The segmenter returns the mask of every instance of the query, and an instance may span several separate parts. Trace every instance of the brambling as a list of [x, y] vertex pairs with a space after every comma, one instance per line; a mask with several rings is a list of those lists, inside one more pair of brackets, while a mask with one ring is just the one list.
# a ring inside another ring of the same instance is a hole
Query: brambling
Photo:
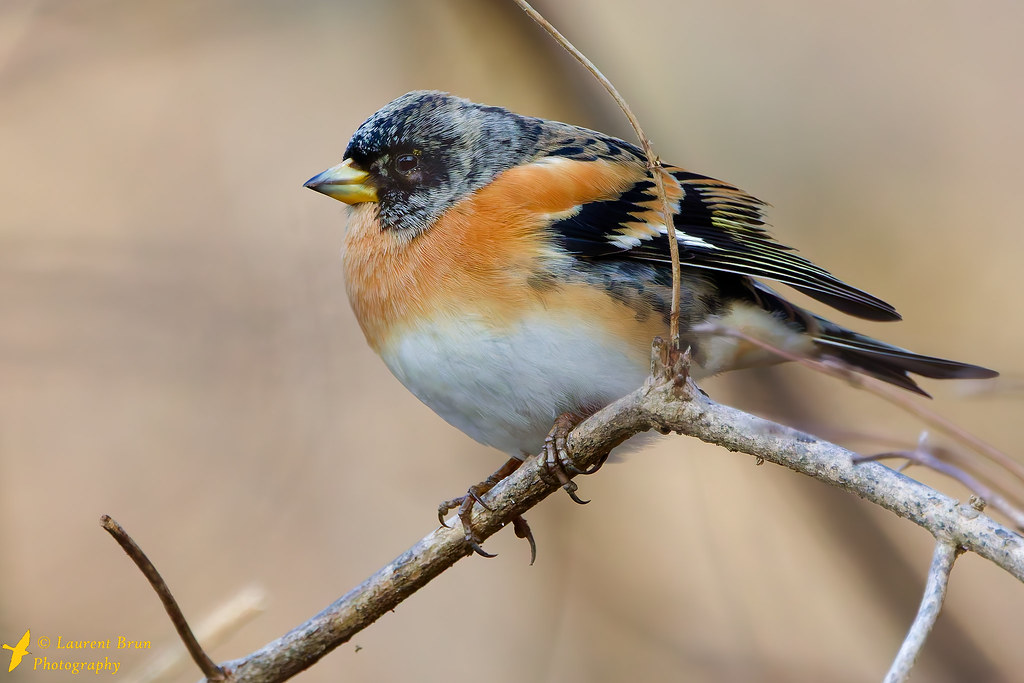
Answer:
[[[306, 181], [305, 186], [351, 205], [343, 258], [348, 296], [366, 339], [396, 377], [438, 415], [473, 438], [511, 455], [505, 474], [524, 456], [540, 452], [558, 416], [585, 417], [640, 386], [649, 372], [651, 339], [665, 333], [672, 300], [668, 235], [643, 152], [631, 143], [578, 126], [520, 115], [439, 92], [419, 91], [403, 95], [375, 113], [355, 131], [341, 163]], [[667, 165], [667, 195], [675, 211], [673, 231], [681, 256], [680, 334], [683, 346], [690, 345], [695, 380], [729, 370], [780, 362], [778, 356], [737, 338], [699, 332], [710, 323], [740, 330], [780, 348], [813, 357], [833, 356], [869, 375], [927, 396], [908, 373], [934, 378], [988, 378], [998, 374], [986, 368], [918, 354], [863, 336], [795, 305], [761, 281], [780, 282], [845, 313], [874, 321], [900, 320], [893, 306], [840, 280], [773, 239], [766, 229], [764, 203], [731, 184]], [[484, 489], [472, 489], [459, 513], [465, 523], [472, 500]]]

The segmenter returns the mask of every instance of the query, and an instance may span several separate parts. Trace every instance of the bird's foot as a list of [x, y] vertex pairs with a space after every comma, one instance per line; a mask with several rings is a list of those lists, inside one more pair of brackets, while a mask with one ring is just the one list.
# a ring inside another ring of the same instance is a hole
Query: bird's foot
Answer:
[[[485, 509], [491, 510], [481, 498], [501, 481], [516, 471], [523, 461], [517, 458], [510, 458], [504, 465], [483, 481], [470, 487], [465, 495], [442, 502], [438, 507], [438, 518], [441, 525], [447, 527], [444, 517], [449, 511], [458, 508], [457, 515], [463, 527], [466, 541], [472, 551], [481, 556], [489, 558], [497, 556], [482, 549], [482, 541], [472, 528], [471, 515], [473, 504], [477, 503]], [[536, 558], [536, 544], [529, 526], [523, 516], [517, 516], [512, 521], [516, 537], [524, 538], [529, 542], [531, 550], [531, 566]]]
[[604, 463], [608, 456], [604, 455], [599, 462], [587, 469], [581, 469], [577, 467], [568, 451], [567, 438], [569, 434], [583, 419], [580, 415], [573, 413], [564, 413], [557, 418], [545, 441], [544, 449], [542, 453], [542, 476], [548, 484], [558, 483], [563, 488], [573, 501], [579, 504], [586, 504], [590, 501], [580, 499], [577, 494], [578, 485], [570, 479], [570, 475], [587, 475], [595, 473]]

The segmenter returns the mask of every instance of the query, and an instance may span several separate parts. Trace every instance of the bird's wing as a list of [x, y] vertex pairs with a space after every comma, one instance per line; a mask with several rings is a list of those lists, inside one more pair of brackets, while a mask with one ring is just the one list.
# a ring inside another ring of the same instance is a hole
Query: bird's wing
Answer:
[[[666, 188], [674, 210], [674, 227], [684, 267], [721, 271], [781, 282], [845, 313], [871, 320], [899, 320], [900, 316], [891, 305], [842, 281], [799, 255], [792, 248], [774, 241], [768, 231], [764, 216], [764, 203], [730, 184], [674, 167], [665, 167], [675, 182]], [[611, 198], [588, 202], [550, 226], [563, 248], [576, 255], [588, 258], [622, 258], [669, 263], [669, 247], [653, 180], [638, 166], [636, 171], [637, 181]]]
[[26, 630], [25, 634], [23, 636], [19, 642], [16, 648], [18, 650], [25, 650], [30, 640], [30, 630]]

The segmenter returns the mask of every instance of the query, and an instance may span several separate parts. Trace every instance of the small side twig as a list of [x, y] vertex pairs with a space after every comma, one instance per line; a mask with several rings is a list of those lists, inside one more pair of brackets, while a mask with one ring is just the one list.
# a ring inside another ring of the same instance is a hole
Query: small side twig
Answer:
[[[196, 639], [213, 648], [226, 641], [257, 616], [265, 611], [266, 594], [262, 587], [250, 585], [240, 590], [233, 596], [197, 622], [194, 630]], [[188, 654], [174, 642], [142, 666], [134, 683], [157, 683], [161, 681], [179, 680], [188, 662]]]
[[207, 679], [211, 681], [221, 681], [225, 679], [224, 671], [214, 663], [196, 639], [188, 623], [169, 588], [154, 565], [126, 531], [108, 515], [103, 515], [100, 520], [103, 528], [110, 533], [145, 576], [163, 604], [170, 619], [186, 648]]
[[900, 683], [907, 680], [911, 669], [938, 617], [945, 597], [949, 577], [955, 560], [964, 551], [952, 543], [939, 540], [936, 546], [929, 571], [922, 601], [916, 616], [884, 680], [885, 683]]
[[759, 338], [734, 328], [712, 323], [693, 326], [692, 331], [696, 333], [717, 335], [738, 338], [771, 352], [784, 359], [792, 361], [816, 371], [845, 381], [880, 397], [913, 415], [925, 423], [949, 436], [974, 451], [996, 463], [1024, 483], [1024, 466], [1007, 454], [933, 411], [914, 401], [911, 394], [860, 372], [837, 359], [818, 360], [779, 348]]
[[665, 183], [666, 172], [654, 150], [651, 142], [642, 129], [638, 120], [626, 101], [610, 81], [596, 66], [561, 33], [525, 0], [513, 0], [529, 17], [551, 35], [556, 42], [586, 68], [601, 84], [614, 100], [629, 121], [640, 143], [646, 157], [648, 170], [653, 178], [657, 195], [660, 199], [662, 215], [669, 247], [673, 277], [672, 292], [672, 303], [670, 315], [670, 340], [674, 349], [680, 349], [679, 325], [680, 277], [680, 259], [678, 242], [674, 237], [674, 212], [666, 194]]
[[960, 482], [983, 501], [997, 510], [1011, 520], [1018, 530], [1024, 530], [1024, 513], [996, 491], [962, 469], [937, 457], [927, 449], [925, 432], [922, 437], [917, 448], [913, 450], [900, 450], [856, 457], [855, 462], [877, 461], [885, 459], [896, 458], [906, 459], [908, 463], [926, 467]]

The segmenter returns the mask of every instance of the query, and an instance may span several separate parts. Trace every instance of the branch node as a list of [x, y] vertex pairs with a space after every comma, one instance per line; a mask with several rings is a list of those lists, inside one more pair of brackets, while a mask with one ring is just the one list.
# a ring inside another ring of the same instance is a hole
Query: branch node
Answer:
[[680, 350], [675, 344], [667, 343], [660, 337], [655, 337], [652, 343], [651, 366], [651, 378], [666, 383], [671, 383], [677, 398], [685, 400], [689, 396], [686, 390], [678, 391], [686, 387], [689, 377], [692, 358], [691, 347], [687, 346], [685, 350]]

